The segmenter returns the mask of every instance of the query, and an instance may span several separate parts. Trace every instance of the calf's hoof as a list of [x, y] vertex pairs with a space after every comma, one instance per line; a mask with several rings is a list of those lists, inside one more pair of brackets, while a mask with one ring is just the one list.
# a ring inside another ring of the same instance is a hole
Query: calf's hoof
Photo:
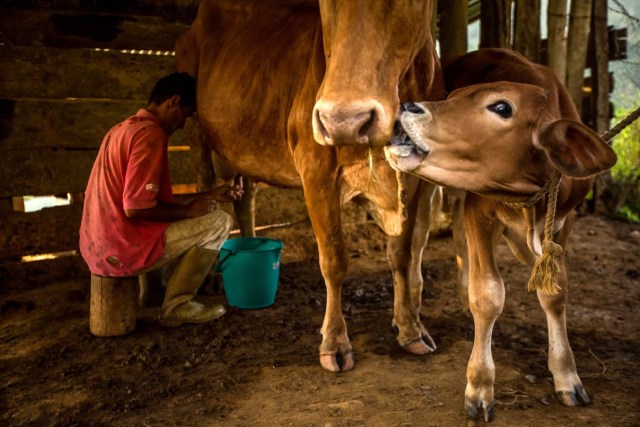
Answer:
[[581, 385], [576, 385], [573, 391], [558, 391], [557, 394], [562, 403], [566, 406], [572, 407], [575, 406], [585, 406], [591, 403], [589, 398], [583, 386]]
[[477, 421], [478, 415], [478, 409], [482, 408], [484, 413], [484, 422], [492, 422], [495, 416], [495, 411], [493, 401], [487, 403], [483, 400], [479, 399], [474, 403], [471, 399], [465, 397], [464, 406], [465, 406], [465, 410], [469, 418]]
[[320, 351], [320, 363], [323, 368], [331, 372], [349, 371], [354, 368], [355, 364], [353, 353], [351, 348], [335, 351]]

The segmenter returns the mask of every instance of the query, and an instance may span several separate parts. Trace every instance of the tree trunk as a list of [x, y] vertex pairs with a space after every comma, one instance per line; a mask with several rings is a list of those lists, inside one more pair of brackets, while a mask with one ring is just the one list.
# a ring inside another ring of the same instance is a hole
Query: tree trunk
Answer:
[[592, 0], [571, 1], [571, 4], [567, 50], [567, 75], [566, 86], [579, 112], [582, 112], [582, 90], [584, 82], [584, 74], [589, 36]]
[[567, 27], [567, 0], [549, 0], [547, 15], [548, 27], [547, 60], [547, 64], [554, 72], [557, 78], [562, 82], [566, 82], [566, 65], [567, 41], [565, 34]]
[[468, 44], [467, 40], [468, 4], [467, 0], [451, 0], [439, 2], [440, 18], [440, 38], [440, 56], [442, 61], [458, 55], [466, 53]]
[[513, 49], [521, 53], [533, 62], [539, 62], [540, 42], [540, 0], [516, 0], [515, 5], [514, 39], [513, 44]]
[[510, 32], [511, 18], [511, 0], [496, 0], [486, 1], [481, 2], [480, 42], [480, 48], [498, 47], [499, 48], [511, 48]]

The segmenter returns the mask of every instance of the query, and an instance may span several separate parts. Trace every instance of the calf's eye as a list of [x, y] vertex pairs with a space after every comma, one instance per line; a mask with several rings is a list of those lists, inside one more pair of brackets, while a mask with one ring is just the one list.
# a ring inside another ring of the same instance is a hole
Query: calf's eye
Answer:
[[499, 101], [495, 103], [488, 106], [487, 109], [497, 114], [504, 119], [511, 118], [513, 113], [511, 105], [504, 101]]

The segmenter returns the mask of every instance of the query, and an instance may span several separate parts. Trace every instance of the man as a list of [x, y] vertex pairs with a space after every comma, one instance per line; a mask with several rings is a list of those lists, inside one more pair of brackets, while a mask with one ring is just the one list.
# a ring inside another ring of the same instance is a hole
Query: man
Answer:
[[233, 222], [230, 216], [221, 210], [216, 210], [216, 202], [235, 201], [243, 196], [242, 185], [220, 186], [211, 191], [180, 200], [172, 195], [168, 166], [168, 138], [175, 130], [183, 128], [187, 118], [194, 113], [196, 104], [196, 82], [188, 73], [173, 73], [159, 80], [152, 90], [147, 107], [111, 129], [104, 138], [88, 182], [80, 231], [80, 251], [93, 274], [110, 277], [133, 276], [162, 267], [171, 261], [180, 258], [169, 280], [165, 294], [160, 323], [166, 326], [178, 326], [184, 323], [203, 323], [225, 314], [224, 307], [195, 300], [195, 296], [204, 278], [211, 269], [220, 247], [228, 237]]

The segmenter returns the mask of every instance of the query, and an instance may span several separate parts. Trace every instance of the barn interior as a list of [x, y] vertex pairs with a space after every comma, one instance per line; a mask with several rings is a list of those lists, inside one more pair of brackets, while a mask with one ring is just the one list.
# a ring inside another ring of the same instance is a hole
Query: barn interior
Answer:
[[[318, 263], [318, 251], [301, 190], [259, 185], [256, 209], [257, 235], [284, 241], [276, 304], [258, 311], [230, 307], [226, 317], [209, 324], [166, 330], [155, 323], [162, 294], [160, 275], [149, 275], [155, 290], [145, 307], [139, 307], [135, 332], [114, 338], [97, 338], [89, 332], [90, 273], [78, 251], [78, 233], [87, 180], [105, 132], [146, 104], [150, 86], [175, 68], [174, 43], [196, 17], [199, 0], [53, 0], [0, 0], [0, 408], [2, 425], [181, 425], [326, 425], [412, 425], [454, 426], [467, 421], [462, 406], [466, 364], [473, 342], [473, 321], [456, 299], [456, 263], [446, 202], [423, 258], [423, 314], [438, 346], [437, 353], [423, 357], [408, 355], [397, 344], [391, 322], [393, 314], [393, 287], [387, 261], [385, 235], [362, 208], [349, 203], [342, 215], [351, 264], [343, 288], [344, 309], [359, 364], [353, 372], [332, 374], [318, 367], [317, 354], [326, 295]], [[611, 218], [601, 208], [584, 208], [577, 220], [566, 257], [572, 286], [568, 316], [569, 330], [578, 368], [594, 404], [585, 408], [565, 408], [555, 396], [546, 363], [546, 322], [535, 295], [525, 292], [529, 270], [512, 258], [505, 243], [498, 246], [509, 299], [494, 334], [496, 364], [501, 379], [495, 387], [500, 414], [493, 425], [612, 425], [631, 426], [639, 423], [640, 385], [634, 378], [640, 367], [640, 320], [634, 311], [640, 295], [640, 224]], [[169, 160], [174, 193], [189, 194], [211, 185], [210, 154], [186, 128], [170, 137]], [[611, 90], [610, 75], [593, 65], [582, 120], [596, 128], [609, 125], [611, 113], [600, 108]], [[450, 34], [481, 18], [481, 1], [464, 0], [441, 6], [439, 32]], [[625, 31], [607, 28], [609, 60], [626, 59]], [[468, 49], [465, 41], [440, 45], [442, 54]], [[224, 294], [218, 288], [216, 298], [224, 304]]]

